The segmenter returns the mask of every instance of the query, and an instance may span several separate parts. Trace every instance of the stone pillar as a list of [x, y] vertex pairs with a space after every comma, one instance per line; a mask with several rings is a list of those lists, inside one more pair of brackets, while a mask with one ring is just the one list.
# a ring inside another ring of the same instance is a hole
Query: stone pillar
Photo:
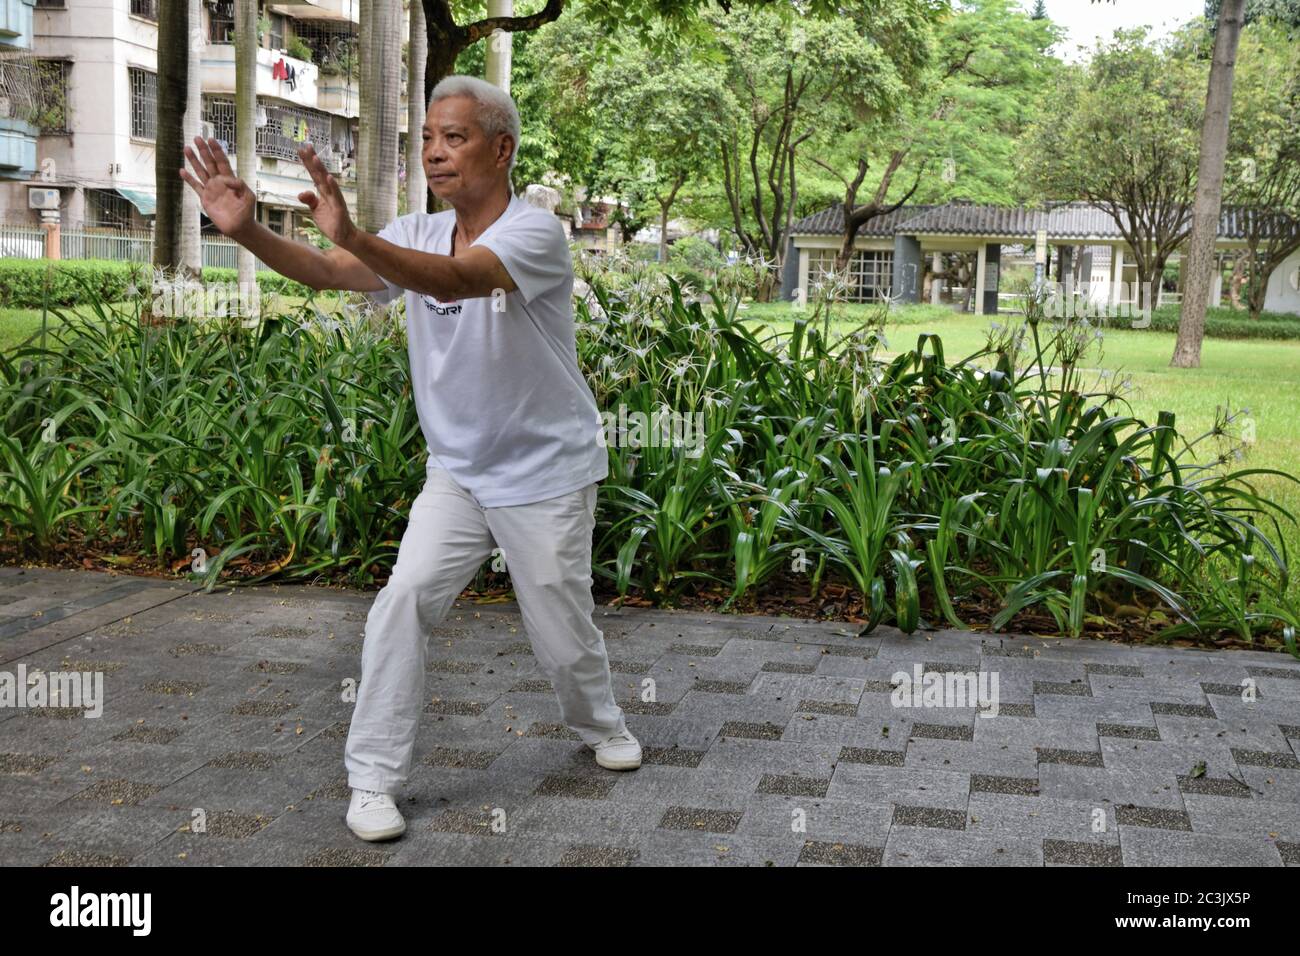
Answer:
[[914, 237], [898, 234], [894, 238], [893, 264], [890, 297], [893, 302], [903, 304], [919, 303], [920, 297], [921, 248], [918, 240]]
[[931, 270], [932, 274], [930, 293], [930, 301], [932, 305], [937, 305], [941, 304], [942, 280], [937, 276], [942, 268], [942, 258], [941, 254], [936, 252], [932, 256]]
[[1122, 289], [1124, 260], [1124, 251], [1122, 245], [1115, 245], [1113, 249], [1111, 268], [1111, 287], [1108, 300], [1112, 308], [1117, 310], [1122, 299], [1123, 290]]
[[61, 260], [61, 223], [56, 220], [51, 222], [42, 222], [41, 226], [45, 233], [45, 258], [52, 260]]
[[983, 307], [981, 314], [990, 315], [996, 315], [998, 310], [998, 293], [1000, 266], [1000, 244], [990, 243], [984, 247], [984, 255], [982, 265], [983, 278], [977, 291], [978, 301], [982, 301]]

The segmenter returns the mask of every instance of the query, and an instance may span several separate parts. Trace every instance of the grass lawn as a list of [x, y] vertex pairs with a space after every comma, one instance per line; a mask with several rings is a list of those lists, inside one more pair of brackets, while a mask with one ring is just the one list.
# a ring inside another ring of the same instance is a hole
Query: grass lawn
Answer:
[[[0, 310], [0, 353], [15, 349], [32, 335], [41, 330], [41, 313], [40, 309], [6, 308]], [[326, 313], [337, 311], [340, 307], [341, 296], [333, 293], [321, 293], [316, 298], [316, 304]], [[303, 297], [278, 296], [281, 307], [287, 311], [294, 311], [306, 301]], [[93, 309], [83, 306], [73, 310], [85, 315], [93, 315]], [[58, 315], [51, 311], [48, 320], [51, 326], [60, 321]], [[129, 303], [117, 303], [122, 309], [130, 309]]]

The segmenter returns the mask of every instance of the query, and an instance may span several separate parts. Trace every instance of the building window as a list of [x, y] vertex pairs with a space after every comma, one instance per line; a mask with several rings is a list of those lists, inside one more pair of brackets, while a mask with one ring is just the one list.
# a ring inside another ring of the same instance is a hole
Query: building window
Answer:
[[282, 15], [276, 14], [271, 14], [270, 19], [270, 48], [273, 50], [283, 50], [285, 47], [285, 38], [284, 33], [285, 19]]
[[203, 109], [203, 120], [207, 127], [204, 134], [217, 139], [228, 154], [233, 154], [236, 148], [236, 121], [234, 100], [204, 95], [202, 99]]
[[123, 229], [130, 228], [132, 221], [130, 202], [113, 190], [87, 189], [85, 193], [86, 203], [86, 223], [87, 227]]
[[133, 15], [156, 21], [157, 19], [157, 0], [130, 0], [130, 13]]
[[234, 0], [216, 0], [209, 9], [209, 42], [215, 44], [230, 44], [234, 42]]
[[130, 88], [130, 135], [134, 138], [152, 140], [156, 139], [157, 79], [156, 74], [139, 68], [128, 68]]
[[[861, 250], [854, 253], [848, 267], [849, 288], [847, 294], [848, 302], [874, 302], [888, 300], [891, 293], [893, 252], [883, 250]], [[837, 250], [829, 249], [811, 250], [809, 265], [809, 281], [814, 282], [826, 275], [834, 268]]]
[[281, 208], [268, 208], [266, 211], [266, 225], [270, 230], [278, 235], [285, 235], [285, 210]]
[[72, 64], [66, 60], [41, 60], [36, 62], [39, 84], [40, 108], [34, 121], [42, 134], [67, 134], [70, 130], [68, 111], [69, 77]]
[[66, 4], [65, 0], [36, 0], [35, 8], [54, 9], [66, 9]]

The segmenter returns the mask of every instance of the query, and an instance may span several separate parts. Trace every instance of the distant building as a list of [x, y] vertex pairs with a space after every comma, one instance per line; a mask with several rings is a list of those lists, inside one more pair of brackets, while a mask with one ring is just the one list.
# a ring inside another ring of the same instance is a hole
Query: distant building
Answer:
[[[1007, 248], [1028, 246], [1030, 253], [1042, 242], [1046, 277], [1059, 282], [1067, 274], [1076, 283], [1089, 283], [1113, 305], [1131, 304], [1137, 284], [1132, 250], [1108, 212], [1084, 202], [1057, 203], [1041, 207], [999, 207], [956, 201], [941, 205], [912, 205], [872, 220], [856, 235], [850, 268], [851, 301], [920, 302], [928, 256], [931, 271], [938, 271], [937, 258], [941, 253], [962, 252], [975, 254], [975, 313], [995, 314], [1004, 254]], [[842, 202], [792, 223], [782, 279], [782, 297], [788, 301], [807, 296], [810, 282], [832, 268], [842, 241], [844, 209]], [[1297, 251], [1272, 274], [1265, 297], [1265, 311], [1300, 314], [1300, 255]], [[1245, 247], [1245, 209], [1223, 208], [1215, 247], [1220, 256], [1235, 254]], [[1222, 278], [1216, 269], [1209, 302], [1217, 306], [1222, 294]], [[931, 301], [939, 302], [944, 290], [932, 282]]]
[[[0, 179], [23, 181], [34, 175], [36, 166], [38, 128], [33, 121], [36, 117], [30, 106], [39, 85], [31, 59], [23, 55], [33, 49], [33, 14], [36, 0], [13, 0], [0, 3], [0, 56], [6, 57], [0, 63]], [[10, 76], [15, 78], [13, 95], [5, 95], [2, 82]]]
[[[148, 228], [154, 213], [158, 27], [158, 0], [0, 0], [0, 16], [23, 10], [42, 87], [38, 126], [30, 143], [14, 143], [7, 183], [0, 183], [0, 221], [12, 224], [37, 223], [39, 213], [29, 207], [28, 187], [57, 188], [60, 220], [69, 227]], [[263, 2], [260, 9], [264, 30], [257, 56], [257, 219], [278, 233], [292, 235], [305, 218], [297, 194], [312, 185], [297, 157], [297, 149], [309, 141], [340, 180], [347, 202], [355, 208], [355, 168], [359, 102], [356, 45], [360, 0], [302, 0], [290, 3]], [[199, 32], [203, 45], [200, 61], [204, 131], [226, 144], [233, 160], [235, 151], [234, 0], [203, 0]], [[21, 76], [0, 74], [0, 87], [23, 85]], [[3, 134], [24, 135], [11, 119]], [[0, 23], [0, 44], [9, 35]], [[401, 109], [401, 129], [405, 133], [406, 113]]]

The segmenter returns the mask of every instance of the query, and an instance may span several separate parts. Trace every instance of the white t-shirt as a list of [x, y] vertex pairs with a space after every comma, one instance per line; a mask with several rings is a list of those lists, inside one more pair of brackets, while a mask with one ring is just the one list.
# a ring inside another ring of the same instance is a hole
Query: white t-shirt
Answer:
[[[598, 440], [600, 421], [594, 397], [577, 364], [572, 294], [574, 279], [568, 242], [559, 220], [551, 213], [527, 203], [512, 193], [508, 208], [472, 243], [492, 249], [519, 288], [498, 299], [505, 309], [495, 312], [492, 296], [447, 302], [406, 290], [406, 325], [412, 383], [419, 421], [430, 452], [429, 466], [441, 466], [485, 508], [525, 504], [559, 496], [608, 477], [608, 453]], [[454, 209], [433, 214], [415, 213], [398, 217], [377, 234], [388, 242], [430, 253], [450, 254], [455, 221]], [[387, 290], [367, 293], [374, 303], [388, 303], [404, 290], [384, 279]]]

